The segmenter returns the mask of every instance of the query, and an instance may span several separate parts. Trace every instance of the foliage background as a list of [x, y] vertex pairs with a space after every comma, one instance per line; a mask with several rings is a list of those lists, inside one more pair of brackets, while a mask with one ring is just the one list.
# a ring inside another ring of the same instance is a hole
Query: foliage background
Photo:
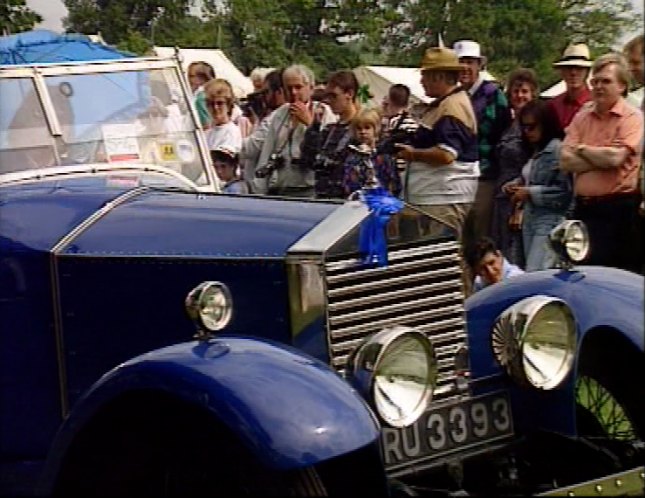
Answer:
[[[63, 21], [66, 31], [90, 34], [100, 33], [106, 42], [132, 52], [144, 54], [154, 45], [177, 46], [188, 48], [222, 48], [239, 68], [248, 73], [256, 66], [275, 67], [300, 62], [312, 67], [321, 80], [334, 70], [372, 64], [416, 66], [425, 48], [436, 45], [441, 37], [447, 47], [459, 39], [478, 40], [489, 61], [489, 70], [501, 79], [516, 67], [531, 67], [537, 71], [542, 87], [559, 80], [551, 65], [560, 55], [568, 43], [582, 41], [590, 46], [593, 56], [609, 51], [622, 34], [633, 30], [642, 23], [628, 0], [201, 0], [197, 10], [195, 0], [63, 0], [69, 14]], [[0, 0], [0, 22], [3, 32], [13, 33], [30, 29], [41, 20], [39, 14], [26, 7], [25, 0]]]

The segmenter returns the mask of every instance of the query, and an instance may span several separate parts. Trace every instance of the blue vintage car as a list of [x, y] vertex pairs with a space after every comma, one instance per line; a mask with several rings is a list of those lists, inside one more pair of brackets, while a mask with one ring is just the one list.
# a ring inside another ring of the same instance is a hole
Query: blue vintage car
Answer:
[[[97, 62], [0, 66], [0, 495], [44, 496], [325, 495], [412, 496], [416, 495], [582, 493], [588, 485], [607, 493], [641, 490], [645, 398], [637, 380], [643, 361], [643, 277], [616, 269], [570, 266], [585, 255], [584, 226], [569, 221], [553, 233], [553, 245], [562, 252], [562, 268], [527, 274], [490, 287], [464, 301], [459, 251], [454, 235], [408, 205], [378, 219], [369, 191], [353, 202], [311, 201], [220, 194], [184, 77], [175, 60], [126, 59]], [[365, 253], [365, 234], [373, 233], [384, 246], [379, 254]]]

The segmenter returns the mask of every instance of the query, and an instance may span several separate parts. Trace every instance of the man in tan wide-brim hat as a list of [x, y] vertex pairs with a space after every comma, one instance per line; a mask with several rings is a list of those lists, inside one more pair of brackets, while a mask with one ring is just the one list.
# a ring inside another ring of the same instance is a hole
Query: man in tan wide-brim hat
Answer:
[[[434, 47], [426, 50], [421, 62], [421, 83], [427, 96], [434, 98], [422, 118], [420, 127], [411, 144], [400, 144], [397, 156], [409, 162], [404, 189], [405, 200], [431, 216], [435, 220], [430, 223], [429, 232], [439, 234], [444, 232], [447, 224], [461, 238], [464, 222], [475, 198], [479, 177], [477, 122], [468, 93], [459, 84], [459, 75], [464, 67], [458, 60], [457, 55], [453, 50], [442, 47]], [[468, 290], [473, 282], [469, 276], [465, 276], [464, 283]]]
[[570, 123], [583, 104], [591, 100], [591, 93], [587, 83], [588, 77], [593, 62], [591, 61], [589, 49], [584, 43], [570, 44], [565, 50], [561, 58], [552, 65], [559, 70], [560, 74], [566, 85], [566, 91], [550, 100], [550, 105], [557, 115], [560, 126], [564, 130]]

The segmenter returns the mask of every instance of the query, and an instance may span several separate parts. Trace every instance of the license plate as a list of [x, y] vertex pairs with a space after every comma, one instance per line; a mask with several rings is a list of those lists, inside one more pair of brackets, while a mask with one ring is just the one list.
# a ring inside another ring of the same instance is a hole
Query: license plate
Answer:
[[386, 469], [393, 470], [413, 461], [430, 458], [506, 437], [513, 434], [512, 418], [510, 404], [506, 393], [496, 393], [465, 400], [432, 409], [424, 413], [415, 424], [403, 429], [386, 427], [382, 429], [382, 448]]

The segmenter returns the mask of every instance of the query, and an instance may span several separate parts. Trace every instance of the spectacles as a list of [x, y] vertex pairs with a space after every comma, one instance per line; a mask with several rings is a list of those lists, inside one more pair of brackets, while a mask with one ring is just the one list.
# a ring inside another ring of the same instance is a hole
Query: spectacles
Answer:
[[532, 131], [536, 129], [538, 125], [538, 123], [521, 123], [520, 126], [521, 130], [524, 131]]
[[229, 103], [225, 100], [216, 100], [206, 99], [207, 106], [208, 105], [212, 107], [219, 106], [227, 106], [228, 104]]
[[610, 78], [591, 78], [590, 81], [591, 86], [604, 85], [609, 85], [613, 83], [614, 81]]

